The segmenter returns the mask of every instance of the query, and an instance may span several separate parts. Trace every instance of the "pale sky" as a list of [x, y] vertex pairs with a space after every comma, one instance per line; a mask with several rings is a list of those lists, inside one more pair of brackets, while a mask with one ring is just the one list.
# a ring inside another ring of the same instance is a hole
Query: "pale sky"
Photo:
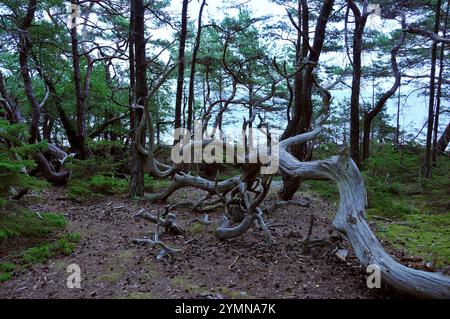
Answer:
[[[233, 16], [237, 14], [238, 10], [229, 8], [230, 6], [239, 3], [243, 4], [250, 8], [255, 17], [268, 15], [273, 16], [273, 21], [281, 19], [288, 19], [284, 7], [273, 3], [268, 0], [250, 0], [228, 1], [208, 0], [203, 15], [203, 23], [209, 23], [211, 19], [220, 20], [226, 14]], [[400, 121], [401, 127], [411, 133], [417, 133], [427, 119], [428, 101], [426, 97], [413, 93], [406, 101], [402, 100], [402, 109]], [[371, 15], [367, 24], [367, 28], [372, 28], [389, 32], [394, 28], [398, 28], [398, 22], [393, 20], [382, 20], [378, 15]], [[325, 54], [321, 56], [321, 63], [327, 65], [336, 65], [343, 66], [349, 63], [345, 54], [342, 52], [333, 54]], [[332, 91], [333, 96], [336, 103], [350, 98], [350, 89], [345, 87]], [[198, 13], [201, 1], [197, 0], [192, 0], [189, 4], [189, 19], [193, 21], [197, 20]], [[372, 102], [372, 88], [370, 82], [364, 81], [362, 89], [361, 100]], [[180, 15], [181, 11], [181, 1], [172, 0], [169, 10], [175, 15]], [[395, 115], [397, 110], [397, 98], [391, 98], [387, 104], [388, 114]], [[363, 64], [368, 65], [377, 58], [369, 52], [363, 52]], [[157, 32], [154, 36], [165, 38], [169, 37], [173, 34], [173, 30], [168, 28]], [[380, 84], [380, 89], [386, 89], [392, 85], [394, 78], [384, 78]], [[402, 86], [402, 95], [408, 95], [414, 87]], [[237, 110], [238, 114], [228, 115], [229, 118], [242, 119], [243, 112]], [[441, 123], [445, 125], [449, 118], [443, 118]], [[347, 77], [346, 83], [351, 85], [351, 77]], [[414, 70], [404, 70], [410, 74], [414, 74]], [[392, 123], [395, 124], [395, 117]], [[389, 60], [389, 55], [385, 57]]]

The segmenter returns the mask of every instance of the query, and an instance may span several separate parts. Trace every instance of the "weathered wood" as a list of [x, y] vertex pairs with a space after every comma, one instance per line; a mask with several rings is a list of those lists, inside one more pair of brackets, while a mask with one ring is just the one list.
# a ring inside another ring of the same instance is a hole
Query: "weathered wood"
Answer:
[[329, 180], [334, 181], [339, 190], [340, 198], [339, 207], [334, 219], [333, 224], [336, 229], [345, 235], [351, 244], [361, 265], [366, 266], [373, 264], [379, 266], [382, 280], [397, 289], [411, 295], [426, 298], [450, 298], [450, 278], [442, 274], [422, 271], [409, 268], [395, 261], [384, 249], [370, 228], [365, 217], [365, 210], [367, 202], [367, 197], [363, 179], [355, 163], [344, 152], [340, 155], [325, 160], [309, 162], [300, 162], [284, 150], [280, 150], [280, 161], [281, 169], [284, 173], [306, 179]]

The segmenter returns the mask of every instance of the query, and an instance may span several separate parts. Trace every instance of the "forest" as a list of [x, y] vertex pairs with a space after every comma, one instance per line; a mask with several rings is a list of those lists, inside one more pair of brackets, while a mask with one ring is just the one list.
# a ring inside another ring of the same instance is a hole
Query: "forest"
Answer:
[[450, 0], [229, 0], [0, 0], [0, 299], [266, 299], [347, 299], [450, 298], [450, 67]]

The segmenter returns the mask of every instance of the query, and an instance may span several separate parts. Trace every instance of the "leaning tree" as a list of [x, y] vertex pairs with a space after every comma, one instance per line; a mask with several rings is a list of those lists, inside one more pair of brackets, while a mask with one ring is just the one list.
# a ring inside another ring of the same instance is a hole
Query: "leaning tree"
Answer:
[[[164, 202], [179, 189], [190, 187], [207, 192], [206, 196], [194, 203], [178, 203], [171, 207], [186, 204], [194, 211], [211, 210], [219, 208], [223, 209], [223, 214], [219, 225], [215, 231], [215, 236], [223, 240], [240, 236], [255, 224], [262, 230], [267, 244], [272, 245], [274, 241], [264, 220], [264, 213], [267, 209], [265, 200], [270, 188], [272, 175], [261, 175], [261, 168], [267, 167], [268, 163], [262, 154], [278, 155], [279, 165], [278, 172], [285, 176], [307, 180], [331, 180], [336, 184], [340, 195], [340, 203], [332, 225], [349, 240], [361, 265], [377, 265], [385, 282], [403, 292], [419, 297], [450, 298], [450, 278], [442, 274], [423, 271], [409, 268], [399, 263], [385, 251], [367, 223], [365, 211], [367, 204], [367, 197], [363, 178], [357, 166], [350, 156], [347, 147], [342, 147], [339, 155], [322, 160], [302, 162], [291, 154], [293, 148], [306, 143], [318, 137], [328, 116], [331, 97], [329, 91], [321, 86], [314, 74], [313, 79], [313, 89], [322, 96], [322, 108], [311, 131], [293, 136], [281, 141], [278, 147], [266, 150], [262, 153], [261, 149], [249, 147], [249, 151], [245, 153], [245, 163], [242, 167], [240, 175], [224, 180], [209, 180], [184, 171], [182, 164], [165, 165], [154, 157], [154, 124], [148, 108], [148, 101], [142, 105], [144, 115], [136, 132], [135, 141], [137, 148], [146, 158], [145, 167], [150, 174], [159, 177], [172, 176], [173, 182], [164, 192], [152, 195], [149, 199], [153, 202]], [[176, 223], [176, 218], [169, 207], [162, 216], [154, 216], [144, 210], [135, 215], [137, 219], [145, 219], [164, 227], [168, 230], [177, 233], [179, 229]], [[214, 145], [222, 148], [224, 141], [216, 136], [209, 136], [202, 131], [202, 139], [189, 142], [180, 149], [181, 155], [200, 149]], [[136, 243], [146, 243], [162, 247], [164, 253], [175, 253], [180, 251], [168, 246], [159, 239], [157, 230], [154, 239], [136, 239]], [[268, 139], [272, 137], [267, 123], [261, 123], [257, 126], [265, 133]], [[244, 120], [243, 129], [250, 127], [257, 117]], [[149, 134], [148, 145], [143, 145], [144, 126]], [[164, 81], [165, 75], [175, 67], [169, 68], [160, 82]], [[293, 203], [278, 202], [279, 206]], [[200, 125], [199, 129], [204, 131], [204, 126]], [[157, 85], [150, 96], [156, 91]]]

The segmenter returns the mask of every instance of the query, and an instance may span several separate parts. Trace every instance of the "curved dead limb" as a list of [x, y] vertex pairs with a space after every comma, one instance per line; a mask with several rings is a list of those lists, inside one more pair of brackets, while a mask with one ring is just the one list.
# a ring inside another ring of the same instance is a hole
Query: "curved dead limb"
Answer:
[[263, 218], [263, 213], [261, 209], [257, 208], [258, 215], [257, 213], [256, 218], [259, 227], [263, 232], [265, 240], [267, 246], [270, 246], [275, 243], [275, 241], [272, 236]]
[[162, 221], [166, 224], [171, 224], [170, 220], [174, 221], [174, 218], [170, 218], [168, 222], [168, 215], [165, 220], [161, 220], [159, 210], [157, 216], [155, 217], [149, 214], [145, 214], [142, 211], [135, 215], [135, 218], [149, 218], [152, 222], [154, 217], [156, 224], [156, 229], [154, 235], [154, 240], [145, 238], [143, 239], [133, 239], [132, 242], [138, 244], [148, 244], [162, 247], [163, 250], [158, 253], [157, 259], [161, 258], [167, 254], [175, 254], [183, 251], [182, 249], [178, 249], [169, 247], [163, 242], [159, 240], [159, 229], [161, 224], [160, 221]]
[[[136, 106], [143, 109], [143, 116], [136, 131], [135, 137], [135, 141], [137, 149], [141, 154], [147, 157], [145, 168], [153, 175], [162, 178], [167, 177], [179, 170], [177, 165], [170, 166], [161, 163], [154, 158], [155, 140], [154, 125], [151, 113], [148, 104], [155, 95], [161, 86], [165, 83], [172, 72], [178, 66], [178, 62], [170, 66], [171, 61], [169, 60], [160, 79], [145, 98], [143, 102], [143, 106]], [[149, 150], [146, 150], [141, 143], [144, 131], [147, 127], [149, 134]]]
[[230, 227], [230, 223], [228, 219], [224, 216], [223, 222], [222, 223], [220, 227], [215, 230], [215, 236], [219, 238], [220, 239], [229, 239], [243, 235], [250, 227], [252, 223], [256, 218], [256, 215], [252, 215], [248, 214], [241, 223], [234, 227]]
[[[230, 227], [230, 221], [225, 217], [220, 227], [216, 229], [215, 234], [219, 239], [229, 239], [243, 235], [250, 227], [252, 223], [256, 220], [260, 228], [264, 233], [266, 243], [269, 247], [273, 243], [273, 239], [262, 217], [262, 212], [258, 207], [267, 195], [270, 188], [272, 177], [269, 177], [262, 182], [262, 191], [252, 199], [249, 194], [249, 188], [252, 188], [245, 182], [241, 182], [238, 186], [239, 191], [243, 204], [242, 209], [246, 214], [241, 222], [236, 227]], [[227, 200], [226, 207], [229, 205]]]
[[[316, 137], [320, 133], [322, 121], [319, 117], [316, 129], [310, 132], [280, 142], [280, 169], [284, 174], [305, 179], [328, 180], [334, 181], [339, 190], [340, 198], [339, 207], [333, 222], [334, 227], [348, 238], [360, 263], [364, 266], [375, 265], [379, 267], [382, 278], [385, 282], [402, 291], [411, 295], [428, 298], [450, 298], [450, 278], [441, 274], [422, 271], [409, 268], [395, 261], [383, 248], [370, 228], [365, 218], [365, 211], [367, 199], [363, 178], [356, 165], [349, 156], [346, 149], [342, 150], [340, 155], [323, 160], [307, 162], [301, 162], [287, 152], [287, 148], [298, 143], [303, 143]], [[329, 102], [329, 95], [325, 91], [321, 91], [324, 95], [324, 102]]]
[[78, 154], [74, 153], [71, 153], [69, 154], [64, 151], [55, 145], [53, 144], [48, 144], [48, 150], [47, 150], [49, 153], [59, 159], [60, 167], [63, 167], [66, 161], [70, 158], [72, 158], [76, 156]]
[[146, 209], [142, 209], [137, 213], [133, 216], [133, 217], [135, 221], [139, 221], [143, 219], [154, 223], [160, 223], [158, 224], [165, 228], [166, 232], [176, 235], [180, 235], [184, 232], [183, 231], [177, 224], [176, 219], [176, 215], [172, 213], [168, 213], [165, 219], [161, 218], [160, 217], [158, 222], [158, 217], [149, 213]]
[[62, 183], [66, 181], [69, 177], [70, 176], [70, 172], [66, 171], [56, 172], [53, 166], [44, 156], [41, 152], [39, 152], [33, 156], [38, 165], [39, 169], [43, 172], [45, 177], [48, 181], [58, 183]]
[[331, 180], [335, 182], [339, 190], [340, 196], [340, 204], [333, 223], [334, 227], [348, 238], [360, 263], [365, 267], [372, 264], [377, 265], [380, 269], [382, 278], [385, 282], [402, 291], [412, 295], [428, 298], [450, 298], [450, 278], [441, 274], [416, 270], [400, 264], [393, 259], [383, 248], [370, 228], [365, 218], [365, 209], [367, 200], [363, 178], [354, 162], [345, 154], [320, 161], [308, 162], [300, 162], [283, 149], [280, 153], [280, 161], [281, 169], [284, 173], [306, 179]]
[[[46, 158], [42, 152], [38, 151], [33, 157], [37, 164], [39, 169], [43, 172], [45, 178], [50, 182], [61, 183], [65, 182], [70, 175], [70, 172], [66, 171], [57, 171], [54, 167], [52, 163]], [[59, 148], [52, 144], [49, 144], [47, 151], [52, 155], [58, 158], [67, 158], [69, 155]], [[9, 141], [14, 145], [21, 146], [25, 145], [22, 141], [14, 136], [9, 135], [4, 129], [0, 128], [0, 135]], [[25, 167], [23, 167], [22, 170], [25, 174], [29, 174], [28, 173]], [[61, 168], [65, 162], [60, 160]]]
[[[147, 197], [147, 199], [153, 202], [163, 202], [167, 200], [174, 192], [182, 188], [188, 187], [192, 187], [209, 192], [210, 193], [215, 193], [215, 182], [205, 179], [199, 176], [192, 176], [181, 172], [175, 175], [173, 181], [169, 187], [162, 193]], [[220, 182], [216, 185], [220, 192], [228, 192], [240, 183], [240, 176], [236, 176], [231, 178]]]

